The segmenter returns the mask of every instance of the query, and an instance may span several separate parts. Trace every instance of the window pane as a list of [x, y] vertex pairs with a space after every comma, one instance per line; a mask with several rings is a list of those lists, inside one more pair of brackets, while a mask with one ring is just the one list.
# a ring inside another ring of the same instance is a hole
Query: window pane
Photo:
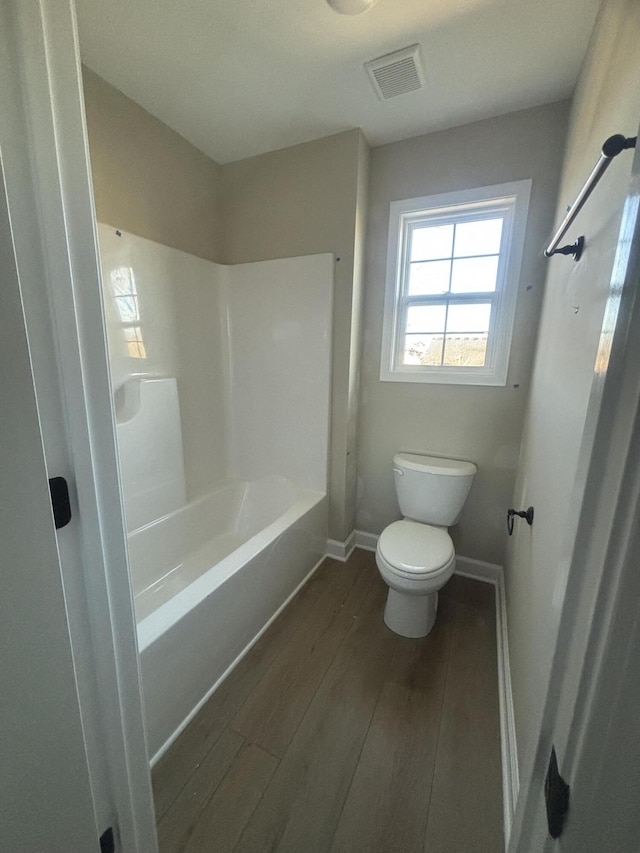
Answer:
[[445, 342], [443, 364], [447, 366], [484, 366], [486, 357], [487, 341], [487, 334], [481, 335], [446, 335]]
[[499, 253], [503, 222], [501, 218], [461, 223], [456, 226], [454, 257]]
[[407, 320], [406, 333], [443, 333], [445, 324], [446, 310], [446, 305], [436, 305], [432, 306], [409, 306], [407, 314]]
[[442, 365], [442, 351], [444, 338], [442, 334], [436, 335], [429, 335], [407, 334], [405, 337], [405, 343], [402, 361], [403, 365], [415, 365], [438, 366]]
[[444, 261], [432, 261], [420, 263], [411, 263], [409, 273], [409, 279], [408, 294], [413, 295], [422, 295], [444, 293], [449, 291], [451, 260]]
[[447, 318], [447, 334], [458, 332], [471, 333], [469, 332], [482, 333], [488, 333], [491, 310], [491, 303], [450, 305]]
[[451, 293], [474, 292], [488, 292], [495, 291], [496, 286], [498, 263], [498, 255], [488, 257], [454, 260], [451, 282]]
[[449, 225], [425, 227], [415, 227], [411, 229], [410, 260], [417, 261], [446, 258], [451, 257], [454, 229], [453, 223]]

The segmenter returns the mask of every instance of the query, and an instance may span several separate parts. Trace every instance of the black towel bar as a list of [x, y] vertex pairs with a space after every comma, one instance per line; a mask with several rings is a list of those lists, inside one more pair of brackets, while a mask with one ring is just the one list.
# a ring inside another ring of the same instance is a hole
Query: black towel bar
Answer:
[[574, 202], [569, 208], [566, 216], [544, 253], [547, 258], [557, 254], [573, 255], [575, 262], [580, 259], [584, 245], [584, 237], [580, 236], [574, 243], [558, 248], [560, 242], [577, 216], [582, 207], [613, 159], [624, 150], [636, 147], [637, 137], [626, 137], [620, 133], [608, 138], [602, 146], [601, 155]]

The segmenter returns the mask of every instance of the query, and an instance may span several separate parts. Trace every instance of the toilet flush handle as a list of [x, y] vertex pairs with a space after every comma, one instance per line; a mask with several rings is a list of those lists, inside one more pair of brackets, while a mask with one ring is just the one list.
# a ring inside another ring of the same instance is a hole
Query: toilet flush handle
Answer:
[[404, 476], [405, 472], [401, 469], [397, 467], [393, 467], [393, 473], [397, 474], [400, 476]]

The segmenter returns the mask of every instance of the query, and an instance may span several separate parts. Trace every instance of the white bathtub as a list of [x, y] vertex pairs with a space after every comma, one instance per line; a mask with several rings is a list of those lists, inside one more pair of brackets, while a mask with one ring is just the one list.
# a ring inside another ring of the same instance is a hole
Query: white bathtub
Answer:
[[327, 500], [323, 492], [301, 490], [282, 476], [270, 476], [253, 482], [229, 481], [198, 500], [129, 534], [129, 551], [138, 627], [138, 637], [149, 748], [153, 763], [162, 754], [221, 681], [322, 559], [326, 544]]

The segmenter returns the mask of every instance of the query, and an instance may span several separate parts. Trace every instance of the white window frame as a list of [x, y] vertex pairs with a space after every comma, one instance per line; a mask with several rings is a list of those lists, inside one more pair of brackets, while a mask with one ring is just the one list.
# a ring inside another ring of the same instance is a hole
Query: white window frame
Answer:
[[[506, 386], [516, 305], [519, 287], [527, 217], [532, 181], [524, 180], [515, 182], [392, 202], [390, 208], [387, 266], [380, 376], [380, 381]], [[410, 298], [406, 293], [408, 274], [408, 240], [411, 229], [419, 224], [433, 224], [494, 216], [498, 212], [504, 215], [496, 288], [494, 293], [467, 294]], [[449, 366], [403, 365], [401, 360], [407, 304], [469, 303], [475, 298], [480, 302], [492, 301], [492, 307], [485, 365], [481, 367]]]

